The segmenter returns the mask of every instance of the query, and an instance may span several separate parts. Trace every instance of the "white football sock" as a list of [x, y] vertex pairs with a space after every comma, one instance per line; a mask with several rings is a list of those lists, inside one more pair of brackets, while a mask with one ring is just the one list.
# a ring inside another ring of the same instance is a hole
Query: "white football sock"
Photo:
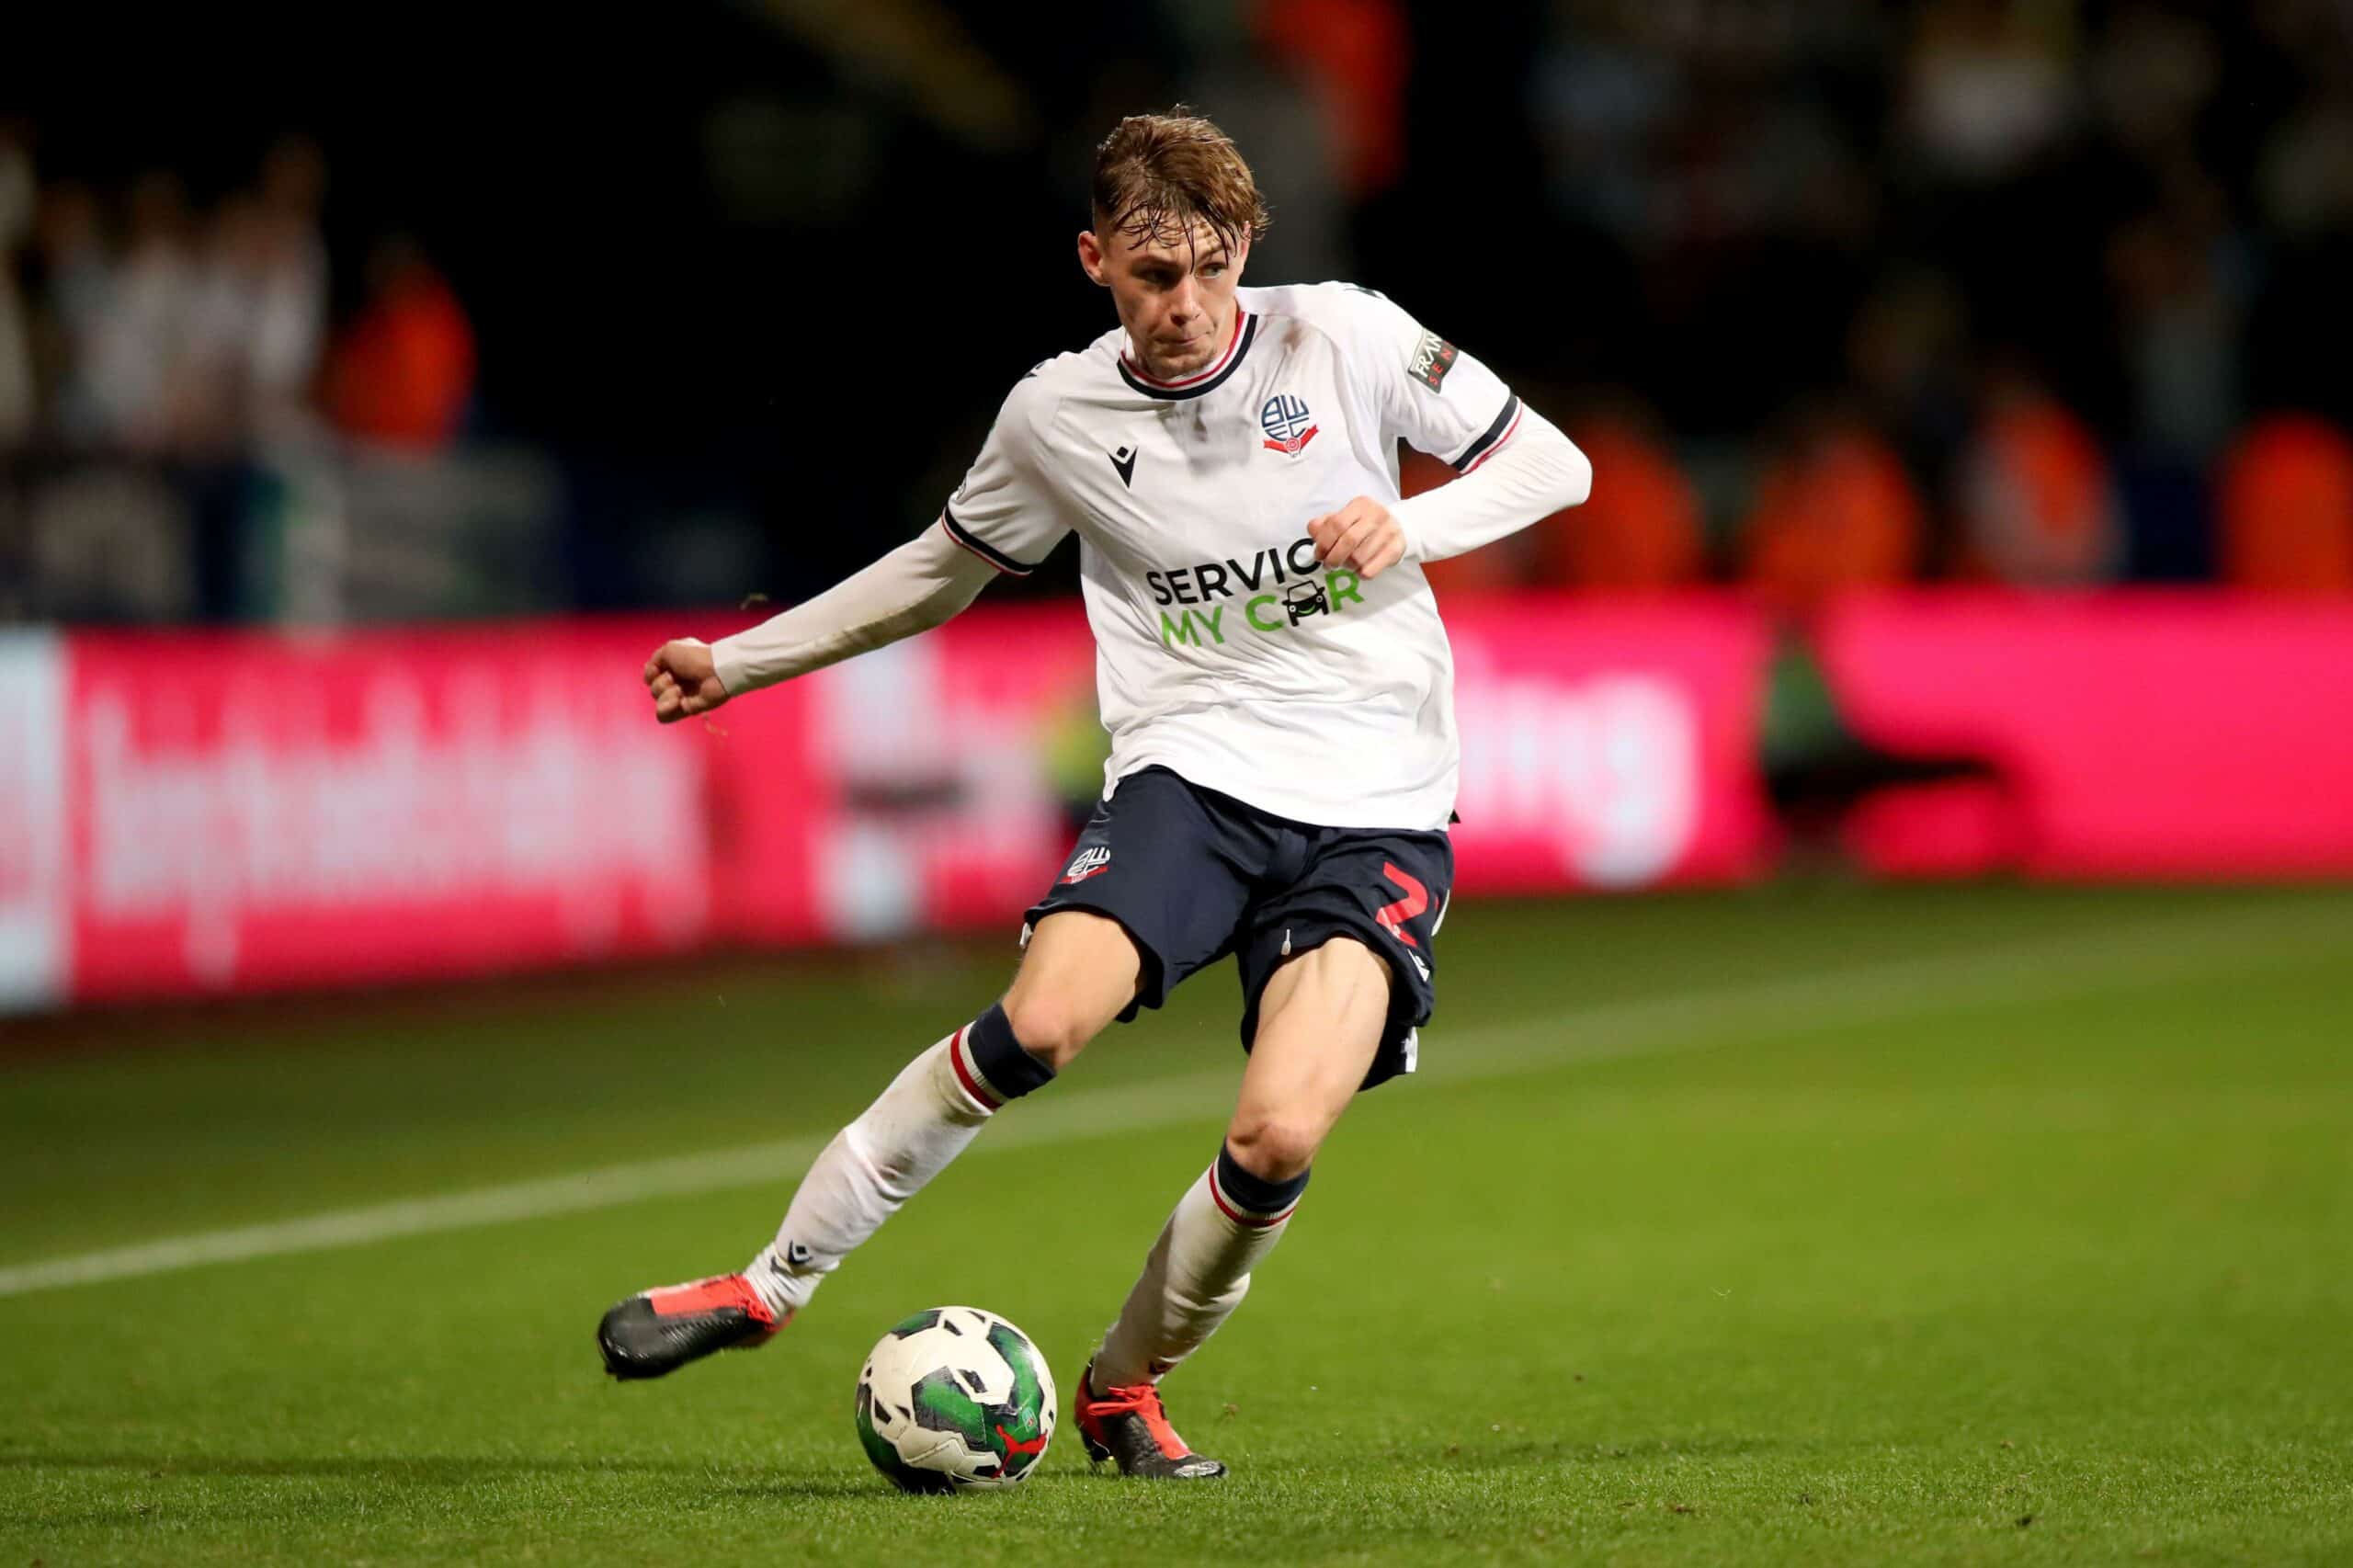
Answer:
[[[1221, 1165], [1232, 1168], [1231, 1155], [1223, 1155], [1187, 1190], [1168, 1220], [1094, 1362], [1093, 1392], [1157, 1381], [1207, 1340], [1240, 1303], [1249, 1288], [1252, 1271], [1280, 1238], [1307, 1178], [1279, 1185], [1219, 1179]], [[1227, 1190], [1232, 1186], [1256, 1187], [1257, 1207], [1248, 1206]]]
[[817, 1157], [793, 1196], [775, 1240], [745, 1270], [753, 1288], [781, 1320], [803, 1306], [827, 1274], [969, 1144], [994, 1111], [961, 1083], [955, 1054], [963, 1030], [919, 1054], [862, 1114], [841, 1131]]

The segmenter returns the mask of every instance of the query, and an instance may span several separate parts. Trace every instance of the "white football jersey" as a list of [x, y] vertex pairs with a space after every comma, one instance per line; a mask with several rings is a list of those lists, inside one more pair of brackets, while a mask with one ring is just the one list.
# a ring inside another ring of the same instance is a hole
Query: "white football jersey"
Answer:
[[1512, 437], [1520, 403], [1495, 375], [1382, 297], [1347, 284], [1239, 289], [1233, 332], [1217, 361], [1183, 381], [1155, 381], [1126, 356], [1122, 329], [1040, 364], [1016, 386], [941, 521], [955, 540], [1009, 574], [1029, 572], [1070, 529], [1081, 535], [1083, 593], [1096, 642], [1100, 717], [1111, 735], [1106, 796], [1122, 777], [1153, 764], [1281, 817], [1331, 827], [1434, 829], [1449, 821], [1459, 765], [1449, 645], [1421, 566], [1406, 561], [1370, 580], [1317, 566], [1306, 523], [1361, 494], [1395, 503], [1399, 437], [1467, 472]]

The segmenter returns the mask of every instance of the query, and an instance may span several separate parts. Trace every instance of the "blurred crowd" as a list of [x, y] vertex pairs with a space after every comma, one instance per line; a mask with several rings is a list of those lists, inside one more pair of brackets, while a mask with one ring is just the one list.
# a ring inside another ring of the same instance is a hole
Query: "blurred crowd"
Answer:
[[[2353, 594], [2353, 443], [2341, 426], [2308, 412], [2271, 412], [2252, 418], [2222, 445], [2210, 471], [2175, 470], [2134, 491], [2082, 418], [2032, 381], [1996, 378], [1955, 452], [1949, 488], [1933, 491], [1889, 436], [1848, 404], [1804, 414], [1745, 471], [1727, 522], [1712, 528], [1707, 497], [1645, 412], [1621, 403], [1591, 404], [1565, 423], [1596, 464], [1592, 498], [1478, 554], [1432, 566], [1431, 578], [1451, 593], [1540, 586], [1616, 593], [1653, 592], [1730, 579], [1752, 589], [1777, 608], [1801, 614], [1837, 593], [1931, 580], [2045, 588], [2081, 587], [2134, 580], [2209, 580], [2278, 594]], [[1415, 494], [1454, 477], [1438, 460], [1407, 452], [1404, 490]], [[2133, 548], [2170, 551], [2173, 570], [2135, 569]]]
[[336, 330], [323, 226], [328, 167], [319, 146], [303, 137], [283, 137], [267, 147], [249, 177], [199, 206], [178, 172], [153, 167], [115, 188], [40, 176], [30, 127], [0, 122], [0, 451], [115, 455], [196, 463], [233, 461], [270, 439], [299, 439], [324, 428], [396, 446], [432, 449], [458, 435], [472, 391], [474, 349], [471, 325], [448, 285], [405, 237], [381, 240], [365, 260], [359, 293]]
[[2257, 0], [2237, 7], [2036, 0], [1938, 0], [1901, 9], [1845, 0], [1670, 5], [1573, 0], [1552, 10], [1531, 74], [1532, 116], [1552, 231], [1577, 281], [1554, 358], [1521, 374], [1562, 381], [1564, 424], [1597, 451], [1594, 504], [1459, 576], [1626, 587], [1733, 576], [1796, 607], [1844, 587], [1930, 577], [2055, 585], [2206, 575], [2268, 588], [2353, 592], [2353, 395], [2336, 360], [2353, 328], [2353, 9], [2331, 0]]
[[[240, 180], [43, 178], [30, 123], [0, 129], [0, 449], [205, 461], [318, 430], [415, 452], [492, 429], [544, 453], [567, 474], [551, 516], [573, 602], [600, 608], [708, 595], [742, 581], [792, 597], [824, 585], [920, 520], [959, 473], [1008, 381], [1040, 354], [1100, 330], [1101, 301], [1072, 284], [1065, 244], [1089, 147], [1118, 114], [1186, 98], [1227, 125], [1258, 170], [1277, 215], [1254, 281], [1348, 277], [1380, 287], [1495, 366], [1594, 453], [1591, 503], [1438, 574], [1449, 590], [1534, 585], [1620, 592], [1736, 582], [1796, 612], [1844, 588], [1931, 579], [2050, 586], [2212, 579], [2269, 590], [2353, 594], [2353, 8], [2339, 0], [1537, 0], [1481, 14], [1421, 0], [1142, 0], [1040, 27], [1024, 9], [870, 0], [863, 28], [824, 8], [685, 7], [645, 47], [730, 70], [643, 73], [642, 100], [578, 102], [565, 78], [529, 71], [542, 40], [483, 31], [466, 58], [495, 92], [460, 94], [400, 136], [374, 100], [314, 105], [323, 140], [269, 143]], [[985, 302], [993, 330], [908, 377], [944, 287], [936, 244], [909, 239], [906, 191], [985, 191], [1000, 240], [953, 251], [957, 301]], [[416, 200], [460, 289], [387, 222]], [[812, 485], [799, 437], [822, 441], [857, 482]], [[328, 228], [324, 147], [353, 177]], [[1409, 453], [1408, 494], [1450, 477]], [[660, 528], [694, 530], [695, 551], [647, 549]], [[1068, 592], [1065, 563], [1030, 586]], [[491, 383], [477, 387], [476, 312]]]

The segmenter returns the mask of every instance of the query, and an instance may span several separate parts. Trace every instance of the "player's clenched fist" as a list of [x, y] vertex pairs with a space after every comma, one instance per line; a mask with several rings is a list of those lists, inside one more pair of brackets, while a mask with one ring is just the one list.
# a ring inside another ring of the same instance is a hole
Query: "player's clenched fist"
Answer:
[[1402, 527], [1386, 506], [1371, 498], [1359, 495], [1334, 513], [1312, 519], [1306, 529], [1316, 546], [1318, 562], [1328, 567], [1346, 567], [1367, 578], [1373, 578], [1403, 559], [1406, 543]]
[[647, 662], [642, 676], [654, 700], [657, 719], [665, 723], [710, 711], [727, 700], [728, 694], [716, 674], [712, 653], [707, 644], [696, 639], [677, 639], [663, 644]]

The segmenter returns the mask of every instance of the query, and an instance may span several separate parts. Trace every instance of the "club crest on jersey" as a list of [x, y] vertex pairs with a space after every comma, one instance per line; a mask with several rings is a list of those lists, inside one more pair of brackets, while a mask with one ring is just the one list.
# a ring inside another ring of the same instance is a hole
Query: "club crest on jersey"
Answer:
[[1112, 854], [1108, 847], [1097, 846], [1086, 848], [1079, 852], [1069, 865], [1062, 881], [1065, 884], [1077, 883], [1108, 869]]
[[1262, 407], [1260, 418], [1265, 448], [1294, 458], [1299, 455], [1318, 432], [1304, 400], [1290, 394], [1278, 393], [1267, 400]]

